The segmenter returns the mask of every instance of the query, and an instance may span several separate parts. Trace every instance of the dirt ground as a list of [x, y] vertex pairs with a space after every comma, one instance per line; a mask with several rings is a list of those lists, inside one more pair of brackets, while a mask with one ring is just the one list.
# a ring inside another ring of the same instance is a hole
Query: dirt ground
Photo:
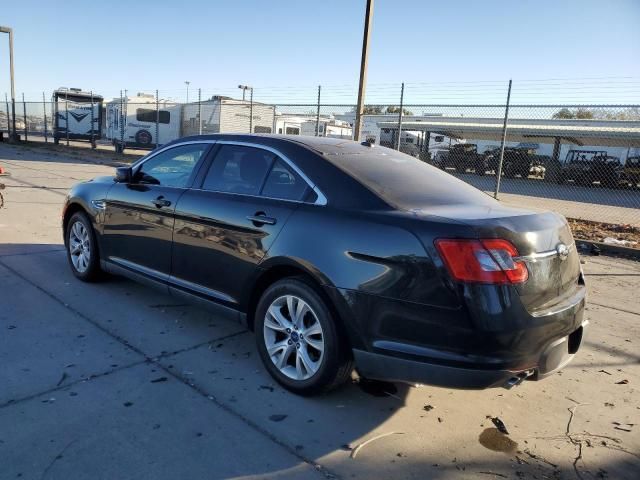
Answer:
[[579, 239], [619, 245], [631, 248], [640, 249], [640, 227], [633, 226], [628, 224], [613, 224], [574, 219], [568, 219], [570, 225], [575, 238]]

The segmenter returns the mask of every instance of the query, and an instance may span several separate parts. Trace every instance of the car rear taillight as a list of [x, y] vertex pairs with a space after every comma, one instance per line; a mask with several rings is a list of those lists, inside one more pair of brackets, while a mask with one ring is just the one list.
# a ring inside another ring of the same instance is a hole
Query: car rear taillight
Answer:
[[496, 284], [516, 284], [525, 282], [528, 277], [528, 271], [524, 262], [515, 260], [519, 254], [514, 245], [508, 241], [500, 239], [470, 240], [451, 239], [439, 239], [434, 243], [453, 279], [462, 282]]

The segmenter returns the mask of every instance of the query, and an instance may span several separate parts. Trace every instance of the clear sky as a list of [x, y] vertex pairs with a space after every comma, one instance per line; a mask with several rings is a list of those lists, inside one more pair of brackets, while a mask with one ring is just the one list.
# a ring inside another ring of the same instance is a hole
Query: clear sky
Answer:
[[[159, 0], [63, 1], [5, 0], [0, 8], [0, 23], [15, 28], [16, 91], [34, 99], [60, 86], [75, 86], [111, 97], [125, 88], [132, 92], [160, 89], [165, 97], [184, 98], [186, 79], [192, 92], [201, 87], [204, 94], [239, 94], [238, 83], [254, 85], [258, 100], [268, 97], [273, 101], [315, 101], [315, 85], [323, 84], [331, 101], [353, 102], [358, 76], [365, 0], [207, 0], [173, 1]], [[592, 98], [640, 103], [640, 0], [375, 0], [369, 67], [370, 99], [397, 98], [400, 81], [408, 82], [408, 101], [430, 97], [433, 100], [502, 97], [509, 77], [534, 101], [569, 101]], [[0, 38], [0, 95], [8, 91], [6, 39]], [[581, 88], [568, 88], [568, 81], [547, 89], [551, 79], [568, 79]]]

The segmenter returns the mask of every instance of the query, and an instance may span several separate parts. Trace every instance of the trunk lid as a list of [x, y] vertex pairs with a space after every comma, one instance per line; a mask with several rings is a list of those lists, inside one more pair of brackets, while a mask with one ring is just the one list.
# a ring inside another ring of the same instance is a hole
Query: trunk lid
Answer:
[[541, 212], [498, 206], [450, 205], [426, 209], [420, 213], [442, 217], [460, 222], [471, 227], [470, 236], [481, 239], [496, 238], [508, 240], [517, 248], [520, 257], [526, 263], [529, 274], [527, 281], [516, 286], [524, 305], [531, 314], [542, 314], [573, 295], [580, 282], [580, 261], [570, 228], [563, 216], [552, 212]]

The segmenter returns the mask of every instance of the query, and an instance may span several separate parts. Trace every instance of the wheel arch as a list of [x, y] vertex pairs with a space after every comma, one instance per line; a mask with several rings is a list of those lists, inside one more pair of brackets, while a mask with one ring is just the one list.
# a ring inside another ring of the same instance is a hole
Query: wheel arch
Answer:
[[303, 261], [285, 257], [283, 258], [272, 258], [263, 263], [243, 303], [243, 309], [246, 313], [246, 323], [248, 328], [253, 331], [255, 320], [254, 314], [258, 303], [262, 295], [271, 285], [285, 278], [298, 278], [314, 289], [326, 304], [337, 324], [338, 329], [342, 332], [342, 337], [352, 346], [359, 344], [358, 338], [353, 329], [353, 322], [348, 322], [349, 311], [343, 299], [331, 281], [317, 269]]

